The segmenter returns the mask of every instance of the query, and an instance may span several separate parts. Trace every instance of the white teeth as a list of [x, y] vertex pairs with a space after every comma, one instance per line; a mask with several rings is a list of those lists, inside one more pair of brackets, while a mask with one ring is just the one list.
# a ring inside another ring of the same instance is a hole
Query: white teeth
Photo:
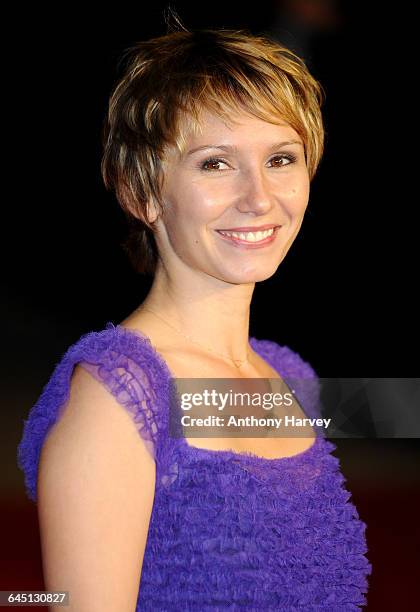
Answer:
[[242, 233], [234, 232], [220, 231], [221, 234], [241, 239], [242, 240], [250, 242], [257, 242], [262, 240], [273, 234], [275, 228], [270, 228], [270, 229], [263, 231]]

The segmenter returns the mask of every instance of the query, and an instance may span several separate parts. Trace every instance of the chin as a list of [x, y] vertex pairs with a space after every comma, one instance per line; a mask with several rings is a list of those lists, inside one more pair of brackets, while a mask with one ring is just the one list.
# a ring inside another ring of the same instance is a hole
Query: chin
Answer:
[[221, 271], [217, 278], [231, 284], [250, 284], [263, 281], [268, 279], [274, 275], [278, 267], [277, 265], [276, 267], [260, 269], [237, 270], [227, 271], [228, 270]]

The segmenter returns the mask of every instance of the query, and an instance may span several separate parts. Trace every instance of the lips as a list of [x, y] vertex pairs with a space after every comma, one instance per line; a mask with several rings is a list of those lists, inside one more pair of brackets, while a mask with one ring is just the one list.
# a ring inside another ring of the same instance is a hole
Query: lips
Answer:
[[[246, 249], [254, 249], [264, 247], [274, 241], [281, 226], [276, 226], [270, 225], [265, 229], [270, 229], [274, 228], [272, 233], [264, 238], [256, 241], [254, 240], [244, 239], [238, 236], [228, 235], [221, 232], [233, 231], [238, 232], [237, 230], [215, 230], [221, 239], [236, 247]], [[244, 231], [244, 228], [240, 228], [241, 231], [239, 233], [243, 236], [250, 231], [255, 234], [260, 231], [265, 231], [260, 228]]]
[[256, 226], [237, 227], [231, 228], [222, 228], [215, 230], [217, 231], [221, 231], [242, 232], [242, 233], [249, 232], [255, 232], [262, 231], [273, 228], [279, 227], [279, 225], [277, 224], [264, 224], [266, 225]]

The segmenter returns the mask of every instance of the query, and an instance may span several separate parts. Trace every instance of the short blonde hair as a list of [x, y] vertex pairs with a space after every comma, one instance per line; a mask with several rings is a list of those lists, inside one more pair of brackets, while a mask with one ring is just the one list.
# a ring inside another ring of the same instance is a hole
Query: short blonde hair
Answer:
[[137, 43], [126, 52], [128, 61], [124, 74], [113, 90], [103, 131], [104, 150], [101, 168], [105, 186], [113, 190], [128, 220], [129, 234], [123, 246], [136, 273], [154, 274], [158, 257], [153, 224], [148, 221], [148, 203], [153, 201], [161, 213], [164, 209], [161, 194], [165, 153], [168, 147], [176, 147], [181, 154], [185, 150], [186, 126], [195, 131], [200, 130], [200, 112], [205, 109], [229, 121], [232, 113], [243, 111], [272, 123], [287, 122], [300, 136], [304, 144], [306, 163], [310, 180], [314, 177], [323, 153], [324, 131], [321, 109], [325, 96], [323, 88], [309, 72], [303, 60], [293, 52], [281, 44], [261, 35], [256, 36], [245, 30], [197, 30], [180, 29], [162, 36]]

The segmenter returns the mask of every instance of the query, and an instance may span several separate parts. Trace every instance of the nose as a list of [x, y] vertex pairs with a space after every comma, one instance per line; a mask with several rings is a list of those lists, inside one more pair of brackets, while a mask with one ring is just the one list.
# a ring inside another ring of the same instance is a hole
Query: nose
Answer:
[[240, 195], [237, 202], [237, 207], [240, 212], [252, 212], [258, 215], [264, 214], [272, 208], [274, 195], [270, 188], [269, 179], [260, 170], [250, 170], [243, 174], [240, 180], [241, 182]]

